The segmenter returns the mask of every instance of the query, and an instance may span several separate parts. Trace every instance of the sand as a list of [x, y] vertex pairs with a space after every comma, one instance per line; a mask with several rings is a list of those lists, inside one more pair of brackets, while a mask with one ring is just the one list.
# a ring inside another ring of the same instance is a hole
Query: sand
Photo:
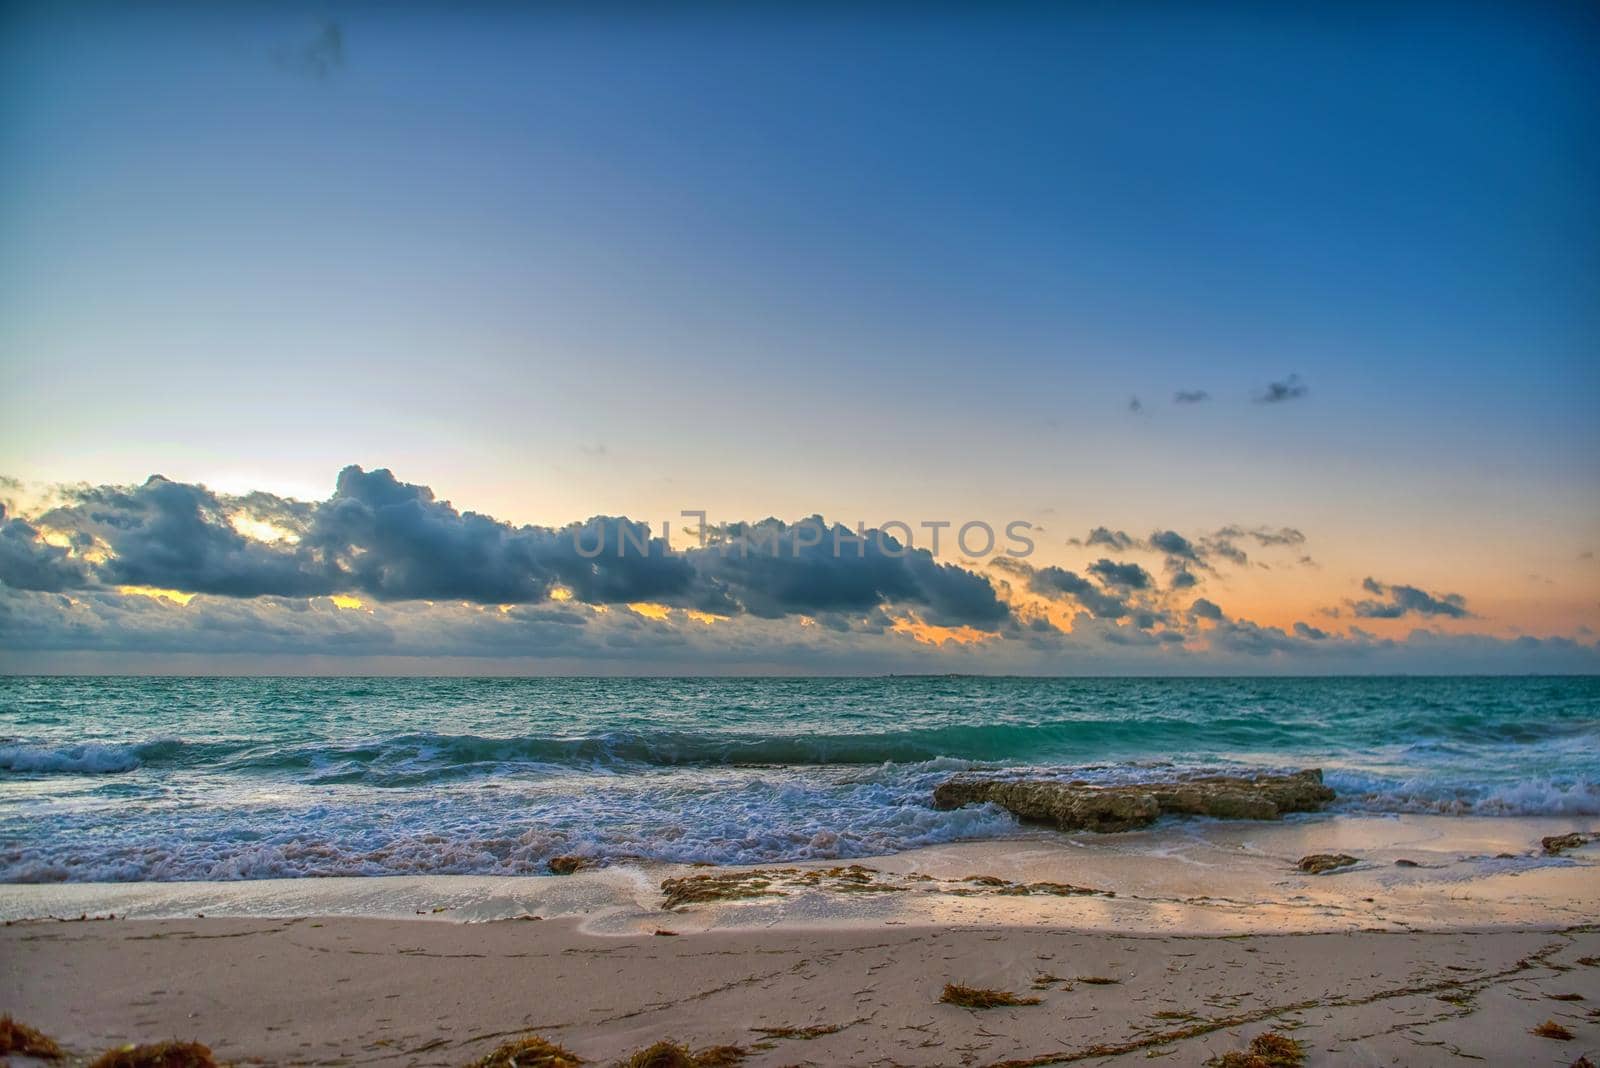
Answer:
[[[1174, 826], [1111, 838], [1055, 836], [916, 851], [830, 874], [822, 864], [745, 874], [765, 896], [659, 911], [659, 879], [730, 870], [617, 868], [546, 879], [303, 880], [293, 883], [0, 888], [0, 1005], [83, 1055], [123, 1042], [196, 1037], [236, 1063], [463, 1065], [511, 1036], [541, 1032], [596, 1063], [612, 1063], [660, 1038], [746, 1047], [752, 1065], [992, 1065], [1010, 1062], [1198, 1065], [1272, 1027], [1305, 1042], [1309, 1065], [1564, 1065], [1600, 1054], [1600, 891], [1594, 845], [1557, 859], [1539, 855], [1538, 837], [1572, 827], [1563, 821], [1414, 819]], [[947, 981], [1039, 997], [1040, 1004], [973, 1011], [938, 1001]], [[1341, 850], [1360, 860], [1337, 875], [1307, 876], [1292, 870], [1299, 852]], [[70, 905], [118, 906], [116, 919], [38, 919]], [[1016, 892], [1045, 880], [1116, 892], [1116, 897]], [[1549, 1018], [1576, 1035], [1564, 1043], [1528, 1033]], [[235, 914], [158, 919], [195, 903]], [[781, 1037], [788, 1028], [817, 1029], [813, 1037]]]

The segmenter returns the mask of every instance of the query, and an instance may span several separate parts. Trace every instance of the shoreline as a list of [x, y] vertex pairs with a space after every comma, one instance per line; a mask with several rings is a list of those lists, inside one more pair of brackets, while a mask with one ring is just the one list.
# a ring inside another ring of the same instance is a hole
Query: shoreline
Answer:
[[[1600, 846], [1544, 856], [1539, 837], [1583, 828], [1580, 820], [1406, 816], [1314, 817], [1267, 823], [1186, 821], [1115, 835], [1056, 834], [929, 848], [865, 861], [736, 867], [620, 866], [562, 876], [434, 876], [213, 883], [0, 886], [0, 1009], [58, 1039], [76, 1058], [129, 1042], [198, 1039], [233, 1064], [463, 1066], [508, 1040], [537, 1033], [598, 1064], [613, 1064], [661, 1039], [742, 1049], [751, 1068], [803, 1065], [1028, 1066], [1077, 1063], [1198, 1065], [1271, 1029], [1303, 1043], [1308, 1065], [1485, 1063], [1570, 1065], [1579, 1055], [1600, 1056]], [[999, 990], [1039, 1002], [977, 1011], [939, 1001], [946, 982]], [[1294, 868], [1303, 852], [1349, 852], [1358, 862], [1318, 876]], [[1548, 1019], [1574, 1034], [1566, 1043], [1529, 1033]]]
[[[627, 935], [648, 929], [662, 916], [663, 881], [701, 876], [766, 882], [754, 896], [697, 903], [685, 919], [695, 930], [786, 927], [819, 928], [902, 924], [1030, 926], [1068, 923], [1081, 930], [1149, 930], [1176, 934], [1351, 931], [1364, 929], [1439, 930], [1552, 927], [1600, 921], [1600, 891], [1592, 887], [1600, 850], [1593, 845], [1550, 856], [1539, 847], [1542, 837], [1589, 829], [1584, 819], [1316, 814], [1265, 822], [1188, 819], [1117, 834], [1034, 832], [1010, 838], [959, 842], [870, 858], [728, 866], [621, 864], [557, 876], [437, 875], [177, 882], [0, 884], [0, 921], [103, 915], [143, 919], [337, 916], [482, 922], [515, 918], [575, 919], [589, 935]], [[1299, 858], [1318, 853], [1351, 855], [1356, 863], [1319, 876], [1296, 870]], [[1022, 892], [1029, 884], [1065, 886], [1098, 893]], [[844, 880], [826, 873], [852, 868], [869, 874]]]

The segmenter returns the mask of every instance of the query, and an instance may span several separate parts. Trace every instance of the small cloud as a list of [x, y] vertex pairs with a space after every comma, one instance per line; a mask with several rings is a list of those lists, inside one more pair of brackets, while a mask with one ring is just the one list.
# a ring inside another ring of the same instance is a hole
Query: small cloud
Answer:
[[1222, 611], [1217, 604], [1205, 598], [1198, 598], [1190, 607], [1189, 611], [1191, 616], [1198, 619], [1205, 619], [1219, 621], [1224, 617]]
[[1280, 403], [1304, 397], [1308, 392], [1308, 387], [1298, 374], [1290, 374], [1285, 380], [1269, 382], [1265, 388], [1256, 394], [1255, 403], [1266, 404]]
[[311, 35], [292, 46], [286, 46], [277, 50], [274, 56], [276, 63], [285, 70], [323, 80], [345, 65], [344, 31], [338, 22], [330, 19], [322, 21]]
[[1412, 614], [1453, 618], [1469, 618], [1471, 614], [1466, 607], [1464, 598], [1458, 594], [1430, 594], [1416, 587], [1398, 584], [1388, 585], [1368, 576], [1363, 582], [1363, 589], [1385, 600], [1369, 599], [1350, 603], [1355, 615], [1362, 618], [1393, 619]]
[[1072, 539], [1070, 543], [1091, 546], [1101, 545], [1120, 551], [1125, 551], [1134, 547], [1137, 543], [1132, 537], [1122, 530], [1114, 530], [1101, 526], [1092, 529], [1085, 540]]
[[1136, 563], [1115, 562], [1104, 557], [1087, 567], [1088, 571], [1100, 579], [1104, 585], [1126, 589], [1148, 589], [1152, 583], [1152, 577], [1145, 569]]
[[1129, 412], [1136, 414], [1141, 413], [1143, 409], [1143, 405], [1139, 397], [1135, 395], [1129, 398], [1127, 407]]
[[1167, 530], [1153, 532], [1148, 543], [1152, 548], [1169, 556], [1199, 562], [1199, 556], [1195, 546], [1191, 541], [1174, 531]]
[[1179, 390], [1173, 394], [1173, 403], [1181, 405], [1189, 405], [1202, 403], [1210, 399], [1209, 393], [1204, 390]]

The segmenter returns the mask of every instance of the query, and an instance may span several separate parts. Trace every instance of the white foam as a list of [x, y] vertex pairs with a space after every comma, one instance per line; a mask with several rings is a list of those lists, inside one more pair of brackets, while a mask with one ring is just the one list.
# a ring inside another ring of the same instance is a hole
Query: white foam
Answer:
[[14, 745], [0, 746], [0, 769], [21, 773], [48, 774], [116, 774], [136, 770], [142, 763], [132, 747], [94, 743], [84, 743], [61, 747]]

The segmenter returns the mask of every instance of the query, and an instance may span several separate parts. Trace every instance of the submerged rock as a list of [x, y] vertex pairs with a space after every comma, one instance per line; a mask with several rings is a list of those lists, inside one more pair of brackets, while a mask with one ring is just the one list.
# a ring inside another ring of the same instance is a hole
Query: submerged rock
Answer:
[[1347, 854], [1313, 854], [1301, 858], [1296, 865], [1299, 871], [1311, 874], [1322, 874], [1358, 863], [1358, 858]]
[[1226, 819], [1276, 819], [1286, 813], [1317, 810], [1334, 798], [1334, 791], [1323, 784], [1321, 769], [1309, 769], [1286, 775], [1212, 776], [1163, 782], [1119, 785], [1101, 785], [1077, 780], [987, 778], [958, 776], [938, 785], [932, 798], [936, 808], [951, 809], [974, 803], [993, 802], [1025, 820], [1048, 822], [1062, 830], [1121, 831], [1146, 826], [1164, 814], [1200, 815]]

